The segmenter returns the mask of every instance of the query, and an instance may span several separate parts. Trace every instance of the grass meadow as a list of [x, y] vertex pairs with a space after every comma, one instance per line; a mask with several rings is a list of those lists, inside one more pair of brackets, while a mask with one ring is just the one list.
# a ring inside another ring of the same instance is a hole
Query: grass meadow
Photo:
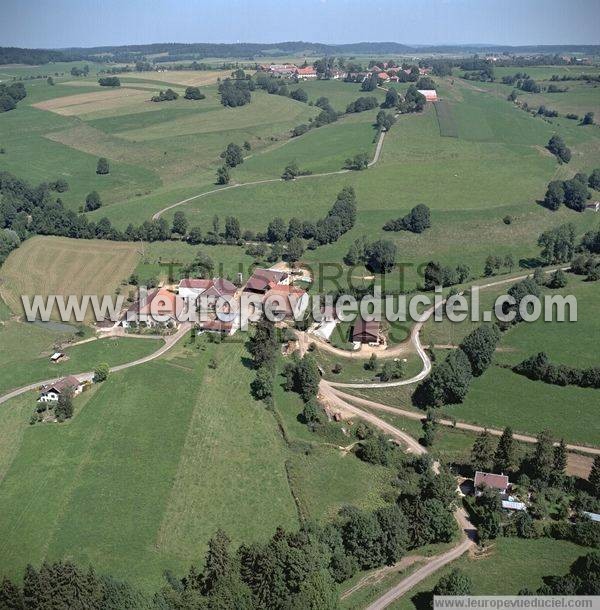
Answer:
[[[100, 339], [72, 346], [65, 345], [66, 334], [45, 328], [37, 324], [26, 323], [15, 321], [8, 321], [0, 326], [0, 339], [3, 349], [0, 358], [0, 395], [12, 389], [35, 382], [60, 377], [68, 374], [92, 371], [100, 363], [105, 362], [113, 366], [136, 360], [157, 350], [163, 343], [162, 339], [142, 339], [122, 337]], [[58, 346], [67, 355], [69, 359], [57, 364], [50, 363], [49, 358]]]
[[[500, 428], [510, 425], [514, 430], [534, 435], [547, 427], [556, 438], [564, 438], [567, 442], [593, 445], [597, 442], [596, 421], [599, 401], [598, 390], [573, 386], [562, 387], [531, 380], [512, 372], [510, 368], [529, 356], [544, 350], [554, 362], [579, 367], [599, 366], [597, 344], [598, 322], [595, 310], [600, 291], [597, 283], [584, 281], [578, 277], [569, 274], [569, 285], [559, 291], [545, 290], [545, 294], [571, 294], [577, 298], [578, 322], [545, 322], [541, 320], [531, 323], [522, 322], [504, 333], [492, 366], [480, 377], [475, 379], [463, 404], [447, 406], [441, 412], [451, 418], [485, 426]], [[466, 335], [480, 324], [472, 322], [452, 323], [446, 319], [442, 322], [429, 321], [423, 329], [423, 344], [428, 345], [458, 345]], [[410, 398], [413, 387], [361, 390], [360, 395], [404, 408], [412, 408]], [[504, 294], [510, 283], [503, 288], [487, 289], [480, 292], [481, 311], [491, 309], [497, 296]], [[437, 358], [445, 358], [447, 349], [435, 349]]]
[[[362, 463], [352, 454], [343, 453], [309, 431], [297, 418], [303, 406], [298, 396], [277, 390], [276, 405], [288, 442], [284, 441], [273, 414], [249, 396], [249, 386], [254, 374], [243, 362], [247, 355], [242, 343], [209, 344], [202, 337], [196, 345], [179, 345], [159, 360], [110, 376], [107, 382], [76, 399], [76, 417], [64, 424], [27, 425], [35, 396], [28, 394], [7, 402], [0, 411], [0, 439], [9, 439], [0, 448], [0, 571], [13, 576], [21, 572], [26, 563], [68, 557], [152, 590], [159, 586], [164, 568], [180, 574], [203, 556], [208, 538], [221, 526], [238, 543], [269, 538], [278, 524], [287, 528], [297, 527], [298, 515], [289, 485], [288, 476], [306, 514], [315, 519], [327, 519], [348, 502], [371, 508], [382, 505], [381, 493], [388, 489], [392, 472]], [[217, 368], [206, 366], [214, 358]], [[222, 384], [224, 371], [229, 383]]]

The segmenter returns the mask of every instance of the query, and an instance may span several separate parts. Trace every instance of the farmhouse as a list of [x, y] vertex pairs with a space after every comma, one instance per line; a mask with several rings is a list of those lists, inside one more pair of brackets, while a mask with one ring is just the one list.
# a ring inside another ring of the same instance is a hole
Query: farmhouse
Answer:
[[377, 75], [378, 79], [382, 81], [383, 82], [389, 82], [390, 80], [390, 76], [386, 73], [388, 72], [380, 71]]
[[379, 322], [375, 321], [365, 321], [362, 317], [358, 317], [355, 322], [352, 334], [352, 339], [354, 342], [367, 343], [369, 344], [378, 343], [379, 339]]
[[178, 295], [185, 299], [195, 299], [212, 286], [213, 280], [205, 279], [186, 278], [180, 281], [178, 287]]
[[125, 328], [131, 327], [132, 323], [137, 324], [142, 323], [150, 327], [165, 326], [178, 327], [179, 314], [184, 310], [185, 304], [183, 299], [179, 296], [163, 288], [160, 288], [143, 295], [128, 308], [121, 320], [121, 325]]
[[504, 496], [508, 494], [510, 487], [508, 476], [500, 474], [489, 473], [476, 471], [474, 481], [475, 493], [479, 494], [481, 489], [485, 487], [489, 487], [494, 489]]
[[74, 376], [69, 376], [59, 380], [54, 383], [46, 385], [42, 387], [39, 395], [38, 402], [57, 402], [61, 394], [70, 389], [73, 389], [73, 395], [77, 395], [81, 393], [84, 385]]
[[66, 354], [62, 352], [54, 352], [50, 357], [50, 361], [55, 364], [58, 363], [63, 360], [66, 356]]
[[347, 74], [345, 78], [352, 82], [355, 82], [359, 83], [364, 82], [369, 75], [369, 73], [365, 72], [357, 72], [355, 73], [347, 73]]
[[226, 298], [233, 297], [237, 291], [237, 287], [230, 281], [224, 278], [214, 278], [211, 282], [211, 284], [203, 294], [203, 296], [212, 297], [222, 297]]
[[233, 321], [224, 321], [216, 318], [199, 322], [198, 326], [199, 330], [206, 332], [212, 332], [230, 336], [234, 334], [239, 327], [239, 315]]
[[299, 318], [303, 313], [308, 305], [309, 298], [307, 293], [302, 289], [286, 284], [279, 284], [269, 288], [265, 294], [263, 300], [263, 306], [270, 309], [273, 314], [282, 318]]
[[280, 77], [293, 75], [298, 68], [294, 65], [290, 64], [273, 64], [269, 66], [269, 72], [274, 76]]
[[428, 89], [424, 89], [422, 90], [418, 90], [418, 92], [422, 94], [426, 99], [427, 102], [434, 102], [438, 100], [438, 98], [436, 90]]
[[266, 294], [268, 290], [278, 285], [288, 285], [290, 281], [290, 277], [288, 273], [274, 269], [268, 269], [256, 268], [244, 288], [244, 292], [251, 292], [257, 294]]
[[308, 66], [303, 68], [297, 68], [295, 72], [296, 77], [301, 80], [317, 78], [317, 73], [313, 67]]

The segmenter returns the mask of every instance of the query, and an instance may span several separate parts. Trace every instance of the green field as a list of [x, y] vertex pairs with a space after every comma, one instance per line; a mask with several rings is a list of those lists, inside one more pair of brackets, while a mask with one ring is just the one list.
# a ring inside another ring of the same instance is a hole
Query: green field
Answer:
[[[537, 255], [536, 238], [542, 230], [568, 220], [575, 222], [580, 233], [590, 227], [591, 214], [576, 215], [565, 210], [552, 214], [535, 204], [552, 177], [567, 177], [580, 169], [588, 171], [597, 165], [600, 136], [598, 128], [584, 129], [565, 119], [546, 121], [527, 114], [505, 100], [501, 85], [484, 87], [457, 79], [436, 79], [443, 102], [442, 132], [459, 136], [449, 138], [440, 136], [439, 114], [430, 105], [422, 116], [402, 116], [387, 136], [380, 163], [367, 171], [304, 179], [288, 184], [278, 182], [228, 190], [197, 199], [178, 209], [187, 213], [191, 225], [207, 226], [215, 214], [238, 216], [243, 229], [264, 230], [272, 216], [318, 218], [329, 208], [337, 192], [345, 185], [355, 186], [360, 210], [355, 228], [334, 244], [306, 254], [307, 262], [340, 261], [354, 239], [361, 235], [390, 237], [398, 246], [400, 261], [416, 265], [434, 256], [450, 264], [467, 263], [478, 275], [493, 242], [497, 254], [526, 258]], [[88, 190], [98, 189], [106, 205], [89, 216], [96, 219], [106, 216], [120, 228], [145, 220], [166, 205], [214, 189], [214, 170], [220, 163], [219, 154], [228, 141], [250, 141], [252, 148], [244, 164], [232, 171], [234, 183], [277, 178], [290, 160], [315, 173], [339, 170], [347, 157], [362, 151], [373, 152], [373, 111], [351, 116], [288, 141], [286, 131], [317, 113], [311, 106], [257, 91], [250, 106], [228, 110], [219, 105], [215, 85], [202, 87], [208, 98], [197, 103], [181, 99], [172, 103], [124, 102], [78, 116], [63, 116], [27, 105], [47, 101], [50, 89], [60, 97], [95, 92], [93, 79], [50, 87], [36, 80], [29, 97], [0, 125], [0, 137], [8, 152], [0, 158], [0, 166], [30, 178], [34, 182], [63, 174], [68, 166], [73, 188], [62, 197], [70, 207], [79, 208]], [[433, 228], [423, 235], [382, 232], [383, 223], [422, 202], [433, 210]], [[313, 100], [324, 94], [339, 108], [361, 94], [357, 85], [335, 81], [300, 82]], [[554, 132], [560, 132], [574, 152], [570, 165], [559, 167], [543, 147]], [[123, 83], [149, 93], [158, 81], [128, 74]], [[106, 155], [115, 167], [109, 176], [97, 176], [94, 171], [97, 156]], [[408, 287], [419, 280], [414, 271], [407, 276]], [[508, 227], [501, 220], [508, 214], [516, 220]], [[577, 93], [569, 90], [561, 99], [569, 99]]]
[[[120, 91], [97, 86], [96, 64], [89, 79], [74, 79], [69, 64], [40, 67], [0, 67], [0, 79], [58, 72], [54, 88], [43, 79], [25, 80], [29, 96], [0, 118], [0, 168], [36, 184], [65, 177], [71, 189], [59, 195], [69, 209], [78, 210], [91, 190], [99, 191], [104, 206], [87, 216], [95, 222], [106, 216], [119, 228], [144, 222], [167, 205], [214, 190], [215, 171], [223, 162], [219, 155], [229, 142], [251, 143], [243, 164], [231, 170], [233, 188], [218, 190], [164, 213], [169, 223], [177, 209], [205, 233], [212, 229], [213, 217], [237, 216], [242, 230], [264, 231], [274, 216], [314, 221], [325, 216], [343, 186], [356, 189], [358, 211], [355, 226], [335, 243], [305, 252], [302, 262], [312, 266], [318, 291], [370, 283], [370, 271], [340, 265], [349, 247], [357, 237], [392, 240], [406, 272], [385, 277], [387, 291], [414, 289], [422, 280], [418, 266], [434, 258], [446, 265], [469, 264], [474, 277], [481, 276], [487, 255], [510, 256], [524, 269], [539, 255], [538, 234], [548, 229], [572, 221], [579, 236], [598, 225], [598, 214], [561, 209], [553, 213], [538, 204], [550, 179], [565, 179], [600, 166], [600, 128], [578, 126], [574, 120], [536, 118], [505, 99], [513, 87], [449, 78], [435, 80], [442, 101], [417, 115], [401, 115], [386, 135], [379, 163], [361, 172], [340, 172], [347, 158], [363, 151], [373, 156], [377, 132], [373, 125], [378, 109], [348, 116], [292, 139], [290, 129], [318, 115], [318, 107], [256, 90], [249, 105], [227, 109], [220, 104], [215, 75], [189, 71], [123, 75]], [[303, 422], [301, 397], [283, 390], [277, 376], [272, 411], [251, 397], [249, 387], [254, 376], [242, 336], [216, 344], [201, 336], [195, 344], [183, 341], [158, 360], [114, 374], [75, 400], [75, 416], [66, 423], [29, 425], [35, 393], [24, 394], [0, 406], [0, 574], [20, 575], [26, 564], [67, 558], [153, 591], [161, 585], [164, 569], [180, 575], [203, 556], [208, 539], [220, 526], [236, 544], [266, 540], [278, 526], [294, 530], [302, 518], [327, 522], [347, 503], [371, 510], [380, 507], [395, 489], [392, 470], [363, 463], [347, 448], [355, 441], [347, 422], [312, 432]], [[104, 339], [64, 348], [71, 359], [57, 366], [48, 363], [50, 353], [73, 338], [74, 329], [26, 324], [13, 318], [21, 294], [112, 294], [127, 290], [128, 275], [167, 282], [169, 264], [187, 264], [202, 250], [215, 261], [215, 276], [246, 279], [254, 259], [240, 246], [193, 246], [178, 240], [145, 244], [35, 236], [11, 254], [0, 272], [0, 392], [59, 375], [90, 370], [103, 360], [113, 365], [141, 358], [163, 344], [158, 339]], [[598, 284], [570, 277], [566, 290], [579, 298], [578, 324], [521, 324], [506, 332], [491, 368], [473, 383], [465, 402], [442, 411], [459, 420], [535, 434], [544, 428], [572, 443], [597, 444], [598, 390], [553, 386], [518, 376], [507, 367], [542, 349], [556, 362], [580, 367], [598, 365]], [[487, 558], [456, 563], [471, 574], [479, 593], [514, 593], [523, 586], [538, 587], [544, 575], [564, 572], [582, 549], [560, 541], [499, 539]], [[518, 96], [532, 106], [543, 103], [562, 112], [600, 110], [600, 89], [581, 82], [560, 83], [570, 87], [567, 93]], [[312, 102], [324, 95], [338, 111], [364, 93], [358, 85], [334, 81], [300, 82]], [[363, 382], [374, 377], [359, 361], [316, 352], [326, 379]], [[419, 202], [431, 207], [433, 226], [421, 234], [382, 231], [387, 221], [404, 215]], [[431, 453], [439, 460], [467, 460], [473, 436], [443, 428]], [[151, 103], [148, 97], [169, 85], [180, 93], [193, 78], [203, 78], [204, 100]], [[474, 325], [426, 325], [422, 343], [456, 345]], [[409, 409], [412, 387], [359, 390], [359, 395]], [[560, 165], [544, 147], [555, 132], [562, 136], [574, 154], [569, 165]], [[315, 175], [287, 182], [278, 179], [290, 161]], [[544, 67], [525, 70], [539, 80], [580, 67]], [[420, 422], [378, 413], [418, 438]], [[110, 159], [111, 174], [100, 177], [94, 172], [100, 155]], [[420, 371], [421, 361], [411, 354], [406, 364], [406, 377]], [[409, 324], [394, 330], [391, 344], [405, 339]], [[489, 290], [481, 296], [485, 306], [498, 292]], [[442, 572], [413, 593], [432, 588]], [[419, 606], [409, 595], [397, 607]], [[349, 347], [343, 334], [332, 343]], [[338, 360], [343, 368], [337, 376], [331, 370]]]
[[36, 324], [10, 321], [0, 325], [0, 341], [3, 347], [0, 359], [0, 395], [11, 389], [39, 381], [55, 378], [73, 373], [81, 373], [91, 371], [100, 363], [105, 362], [112, 366], [136, 360], [157, 350], [163, 343], [162, 339], [110, 338], [96, 340], [62, 349], [69, 359], [58, 364], [52, 364], [49, 359], [57, 346], [64, 345], [66, 339], [74, 340], [71, 335], [44, 328]]
[[458, 137], [458, 129], [453, 116], [451, 106], [449, 102], [445, 100], [441, 100], [434, 103], [434, 106], [439, 126], [440, 136], [445, 137]]
[[[564, 437], [566, 441], [594, 445], [597, 441], [595, 421], [597, 416], [598, 390], [573, 386], [563, 387], [532, 381], [503, 367], [515, 365], [531, 355], [544, 350], [554, 362], [583, 368], [599, 365], [597, 345], [598, 321], [595, 313], [600, 287], [597, 283], [583, 281], [580, 277], [569, 275], [569, 285], [559, 291], [545, 290], [545, 294], [574, 295], [577, 300], [578, 318], [576, 322], [545, 322], [541, 320], [531, 323], [522, 322], [504, 333], [492, 367], [474, 381], [463, 404], [448, 406], [443, 409], [444, 414], [461, 421], [501, 428], [510, 425], [516, 430], [534, 435], [546, 427], [558, 438]], [[446, 319], [442, 322], [429, 321], [423, 331], [423, 344], [428, 345], [458, 345], [466, 335], [480, 324], [472, 322], [452, 323]], [[389, 388], [372, 390], [361, 390], [360, 394], [390, 404], [411, 408], [409, 388]], [[481, 311], [490, 309], [497, 295], [504, 294], [510, 284], [480, 292]], [[447, 351], [439, 348], [436, 355], [442, 359]]]
[[[75, 399], [86, 403], [67, 424], [28, 425], [31, 396], [24, 396], [6, 403], [0, 411], [0, 438], [10, 439], [0, 452], [0, 474], [5, 473], [0, 486], [0, 571], [13, 576], [21, 572], [26, 563], [67, 557], [155, 590], [166, 567], [179, 573], [204, 554], [206, 542], [218, 526], [224, 528], [236, 543], [266, 539], [278, 524], [291, 529], [297, 526], [298, 518], [286, 476], [286, 462], [298, 497], [311, 518], [328, 518], [350, 501], [366, 508], [382, 505], [381, 494], [388, 487], [392, 472], [362, 463], [354, 456], [325, 445], [297, 419], [303, 405], [296, 395], [279, 392], [275, 403], [291, 441], [315, 445], [310, 453], [285, 444], [272, 414], [249, 396], [249, 384], [254, 374], [241, 363], [246, 351], [240, 343], [225, 343], [218, 346], [201, 343], [199, 349], [181, 346], [159, 360], [111, 376], [102, 386]], [[205, 366], [211, 357], [217, 361], [216, 370]], [[42, 520], [46, 535], [37, 536]], [[230, 382], [222, 383], [225, 371]]]
[[424, 593], [430, 592], [442, 576], [448, 573], [457, 567], [470, 577], [473, 584], [473, 595], [516, 595], [520, 589], [527, 587], [534, 590], [542, 586], [544, 576], [562, 575], [568, 571], [571, 564], [580, 556], [586, 554], [589, 550], [569, 542], [549, 539], [528, 540], [513, 538], [498, 538], [494, 543], [489, 553], [485, 557], [472, 559], [464, 556], [424, 581], [399, 600], [389, 606], [395, 610], [425, 610], [427, 598]]

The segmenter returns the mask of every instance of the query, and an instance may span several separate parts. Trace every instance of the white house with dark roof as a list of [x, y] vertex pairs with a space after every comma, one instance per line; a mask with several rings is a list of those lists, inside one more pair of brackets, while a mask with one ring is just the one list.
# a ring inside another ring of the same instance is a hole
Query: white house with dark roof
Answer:
[[52, 383], [42, 386], [38, 400], [38, 402], [57, 402], [61, 394], [70, 389], [72, 390], [74, 396], [80, 394], [83, 389], [83, 385], [76, 377], [71, 375], [63, 378]]

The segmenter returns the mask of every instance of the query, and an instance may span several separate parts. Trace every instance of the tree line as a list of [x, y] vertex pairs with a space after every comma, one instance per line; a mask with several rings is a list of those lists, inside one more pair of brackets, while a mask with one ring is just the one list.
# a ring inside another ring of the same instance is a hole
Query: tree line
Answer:
[[14, 82], [9, 85], [0, 82], [0, 113], [9, 111], [15, 109], [19, 101], [25, 98], [27, 94], [23, 83], [19, 82]]
[[545, 352], [540, 352], [527, 358], [513, 367], [513, 371], [532, 380], [540, 380], [546, 383], [561, 386], [574, 385], [586, 388], [600, 388], [600, 366], [590, 367], [584, 369], [551, 362], [548, 356]]
[[461, 403], [468, 393], [473, 377], [481, 376], [491, 364], [494, 352], [501, 337], [501, 330], [496, 324], [488, 323], [482, 325], [467, 335], [456, 350], [452, 350], [442, 362], [435, 362], [430, 376], [418, 385], [413, 396], [413, 403], [421, 408], [439, 407], [444, 405]]

